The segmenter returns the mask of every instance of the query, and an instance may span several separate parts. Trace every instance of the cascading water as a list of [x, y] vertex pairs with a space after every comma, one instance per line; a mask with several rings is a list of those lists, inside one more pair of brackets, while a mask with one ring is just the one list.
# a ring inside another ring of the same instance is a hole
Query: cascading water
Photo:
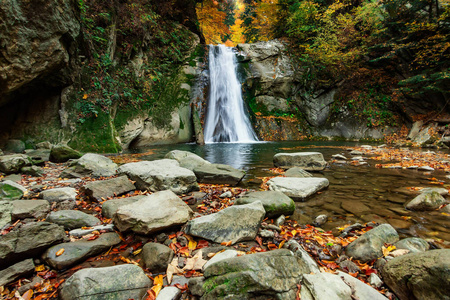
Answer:
[[237, 77], [236, 71], [237, 67], [237, 59], [231, 48], [222, 45], [210, 46], [209, 55], [210, 91], [204, 132], [205, 136], [205, 143], [231, 142], [238, 143], [249, 143], [259, 141], [245, 112], [242, 96], [241, 85]]

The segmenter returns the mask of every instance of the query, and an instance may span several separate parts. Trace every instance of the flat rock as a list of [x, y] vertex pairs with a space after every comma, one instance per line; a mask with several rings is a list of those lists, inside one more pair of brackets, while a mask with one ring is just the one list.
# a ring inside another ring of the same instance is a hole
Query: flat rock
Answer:
[[371, 210], [370, 208], [361, 202], [356, 200], [351, 200], [353, 201], [344, 201], [341, 203], [341, 207], [347, 211], [357, 216], [361, 216], [362, 214], [370, 212]]
[[173, 150], [166, 154], [164, 158], [177, 160], [179, 163], [181, 167], [191, 170], [193, 170], [197, 167], [208, 164], [210, 164], [210, 162], [193, 153], [186, 151], [177, 150]]
[[102, 224], [104, 225], [99, 225], [91, 227], [88, 229], [82, 229], [80, 228], [71, 230], [69, 233], [70, 236], [77, 237], [82, 237], [95, 231], [113, 232], [114, 230], [114, 225], [112, 224]]
[[44, 172], [42, 168], [32, 165], [34, 166], [30, 166], [24, 167], [21, 169], [21, 173], [29, 175], [34, 177], [38, 177], [43, 176]]
[[438, 209], [441, 205], [446, 203], [446, 202], [445, 198], [435, 191], [431, 191], [433, 192], [428, 192], [422, 193], [406, 204], [406, 209], [418, 211], [427, 211], [434, 210]]
[[223, 260], [226, 260], [238, 256], [238, 252], [235, 250], [225, 250], [225, 251], [218, 253], [211, 258], [203, 267], [202, 269], [203, 271], [207, 268], [213, 264]]
[[292, 167], [285, 172], [285, 176], [287, 177], [291, 177], [304, 178], [313, 177], [312, 175], [303, 169], [299, 167]]
[[[60, 270], [65, 269], [85, 260], [89, 257], [99, 254], [109, 249], [113, 246], [121, 242], [119, 235], [114, 232], [101, 234], [99, 238], [91, 241], [83, 240], [55, 245], [46, 250], [42, 256], [42, 259], [50, 266], [55, 269]], [[62, 249], [65, 251], [60, 255], [56, 257], [56, 253]]]
[[35, 218], [40, 219], [45, 217], [50, 210], [50, 203], [46, 200], [16, 200], [12, 202], [13, 207], [11, 216], [13, 220], [23, 219], [28, 218]]
[[1, 229], [12, 221], [11, 215], [13, 206], [11, 201], [0, 201], [0, 229]]
[[449, 194], [449, 190], [445, 188], [432, 188], [428, 187], [430, 188], [424, 188], [417, 192], [421, 193], [425, 193], [436, 192], [443, 196], [447, 195]]
[[163, 230], [171, 227], [185, 224], [193, 215], [193, 211], [176, 195], [171, 191], [161, 191], [163, 192], [158, 192], [139, 200], [134, 203], [120, 207], [114, 216], [114, 223], [120, 231], [126, 231], [130, 230], [139, 234], [149, 234]]
[[118, 167], [112, 160], [104, 156], [97, 154], [87, 153], [71, 164], [69, 168], [63, 171], [61, 175], [62, 178], [85, 177], [89, 176], [94, 178], [105, 177], [109, 177], [115, 175]]
[[396, 229], [407, 229], [413, 225], [414, 224], [410, 222], [405, 220], [399, 219], [391, 218], [386, 221]]
[[10, 180], [6, 180], [1, 182], [0, 183], [0, 198], [6, 200], [12, 200], [21, 199], [26, 191], [27, 191], [24, 187], [17, 183]]
[[26, 276], [32, 274], [35, 270], [35, 266], [33, 260], [34, 259], [27, 259], [23, 261], [22, 261], [2, 270], [0, 270], [0, 286], [3, 286], [23, 276]]
[[450, 249], [440, 249], [403, 255], [390, 260], [385, 264], [382, 270], [383, 279], [387, 286], [398, 296], [400, 300], [419, 299], [436, 300], [445, 299], [449, 299], [450, 265]]
[[77, 159], [81, 157], [83, 155], [78, 151], [77, 151], [66, 145], [60, 144], [52, 147], [49, 158], [52, 162], [58, 163], [62, 163], [67, 161], [71, 159]]
[[252, 203], [257, 201], [261, 202], [266, 212], [266, 216], [270, 218], [277, 217], [281, 215], [292, 215], [295, 210], [295, 204], [293, 200], [281, 192], [273, 191], [259, 191], [255, 192], [247, 193], [235, 201], [235, 205], [240, 205]]
[[346, 249], [346, 255], [355, 259], [363, 262], [367, 262], [380, 257], [383, 255], [382, 248], [385, 243], [392, 244], [398, 241], [399, 239], [398, 233], [396, 231], [391, 225], [387, 224], [383, 224], [374, 228], [360, 236], [360, 237], [348, 245]]
[[176, 160], [168, 159], [161, 159], [163, 160], [148, 161], [144, 161], [125, 164], [119, 167], [118, 173], [127, 175], [131, 180], [135, 181], [135, 185], [138, 189], [145, 190], [149, 190], [153, 192], [165, 190], [170, 190], [177, 194], [184, 194], [194, 190], [198, 190], [198, 186], [195, 174], [190, 170], [180, 167], [178, 162]]
[[0, 156], [0, 171], [7, 174], [17, 173], [20, 171], [22, 167], [29, 166], [33, 163], [32, 162], [29, 156], [22, 154], [13, 154], [11, 155], [4, 155]]
[[35, 162], [42, 162], [49, 161], [50, 153], [50, 149], [43, 149], [31, 150], [31, 149], [25, 151], [28, 156]]
[[214, 184], [224, 184], [237, 185], [245, 175], [245, 171], [238, 169], [236, 169], [228, 165], [220, 164], [204, 164], [193, 169], [199, 183]]
[[76, 201], [77, 191], [75, 188], [68, 187], [64, 187], [62, 188], [55, 188], [42, 191], [39, 195], [39, 198], [46, 200], [50, 202]]
[[59, 296], [61, 300], [93, 300], [100, 299], [99, 295], [101, 295], [101, 299], [143, 299], [151, 285], [151, 282], [140, 267], [132, 264], [126, 264], [109, 267], [101, 268], [89, 268], [80, 270], [75, 273], [69, 278], [65, 282], [60, 290]]
[[217, 243], [227, 242], [231, 241], [233, 244], [241, 241], [254, 239], [257, 233], [261, 222], [265, 215], [265, 211], [263, 206], [260, 201], [257, 201], [252, 203], [244, 205], [232, 206], [215, 213], [194, 219], [188, 222], [185, 231], [188, 234], [210, 240]]
[[137, 196], [122, 198], [112, 199], [107, 201], [102, 204], [102, 215], [106, 217], [111, 219], [120, 207], [134, 203], [137, 201], [146, 197], [145, 195], [139, 195]]
[[322, 153], [316, 152], [299, 152], [295, 153], [277, 153], [273, 158], [273, 160], [275, 167], [286, 168], [299, 167], [307, 171], [320, 171], [324, 170], [327, 164], [323, 157]]
[[174, 286], [167, 286], [169, 287], [164, 287], [160, 292], [156, 298], [156, 300], [176, 300], [180, 298], [181, 296], [181, 290]]
[[276, 177], [269, 180], [267, 184], [270, 190], [277, 191], [281, 192], [295, 200], [299, 199], [303, 199], [308, 197], [325, 188], [328, 187], [329, 183], [328, 179], [324, 178], [294, 178], [280, 177]]
[[102, 198], [107, 198], [115, 196], [119, 196], [128, 192], [136, 189], [133, 183], [129, 180], [127, 176], [119, 176], [119, 177], [106, 180], [102, 180], [89, 182], [83, 187], [83, 190], [87, 196], [91, 199], [98, 201], [102, 201]]
[[316, 273], [320, 273], [320, 270], [316, 262], [309, 254], [298, 242], [293, 239], [292, 239], [287, 242], [282, 246], [293, 252], [298, 258], [301, 263], [302, 268], [304, 274]]
[[165, 271], [173, 259], [174, 253], [170, 248], [164, 245], [157, 243], [148, 243], [143, 246], [142, 255], [145, 267], [149, 269], [152, 272], [158, 272]]
[[411, 254], [412, 253], [424, 252], [428, 250], [429, 250], [430, 246], [427, 241], [423, 239], [415, 237], [410, 237], [412, 238], [406, 238], [399, 241], [394, 244], [395, 247], [396, 245], [396, 249], [404, 249], [409, 250]]
[[59, 210], [61, 211], [52, 212], [47, 216], [46, 221], [57, 224], [63, 226], [67, 230], [69, 230], [84, 227], [89, 227], [97, 225], [101, 223], [99, 219], [94, 216], [80, 211], [74, 210]]

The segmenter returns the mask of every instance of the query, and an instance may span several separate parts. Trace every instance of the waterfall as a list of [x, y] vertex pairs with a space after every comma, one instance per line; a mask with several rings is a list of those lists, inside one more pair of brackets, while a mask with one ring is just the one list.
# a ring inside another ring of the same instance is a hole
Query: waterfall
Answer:
[[209, 52], [210, 93], [208, 103], [206, 117], [204, 134], [206, 143], [229, 142], [250, 143], [258, 140], [245, 111], [242, 96], [241, 85], [237, 77], [236, 71], [237, 67], [237, 59], [232, 49], [223, 45], [213, 46], [211, 44]]

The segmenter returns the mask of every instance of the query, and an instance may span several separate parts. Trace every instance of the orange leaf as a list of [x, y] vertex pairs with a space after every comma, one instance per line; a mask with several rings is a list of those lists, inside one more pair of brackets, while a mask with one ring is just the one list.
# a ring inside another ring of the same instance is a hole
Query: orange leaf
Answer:
[[63, 254], [65, 250], [66, 249], [62, 248], [56, 252], [55, 255], [55, 256], [59, 256]]
[[227, 241], [229, 242], [222, 242], [221, 245], [224, 246], [230, 246], [232, 243], [232, 241]]
[[22, 299], [25, 300], [30, 300], [32, 298], [33, 294], [33, 290], [29, 289], [29, 290], [25, 292], [22, 296]]

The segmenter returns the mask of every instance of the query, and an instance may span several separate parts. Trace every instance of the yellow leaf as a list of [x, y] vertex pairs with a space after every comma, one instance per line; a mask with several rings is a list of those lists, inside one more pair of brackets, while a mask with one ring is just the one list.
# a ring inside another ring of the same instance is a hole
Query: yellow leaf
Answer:
[[197, 246], [197, 242], [193, 241], [189, 241], [188, 245], [188, 249], [191, 250], [195, 250]]
[[83, 96], [83, 99], [87, 99], [88, 97], [87, 93], [86, 95], [85, 93]]
[[156, 297], [157, 297], [159, 293], [162, 288], [163, 284], [163, 276], [161, 275], [159, 275], [154, 278], [153, 287], [150, 289], [154, 292], [155, 296]]
[[396, 249], [396, 247], [391, 245], [387, 247], [387, 248], [383, 246], [382, 249], [383, 255], [384, 257], [388, 256], [390, 252]]
[[133, 252], [134, 257], [135, 256], [139, 254], [142, 250], [142, 249], [143, 248], [139, 249]]
[[59, 256], [63, 254], [65, 250], [66, 249], [62, 248], [56, 252], [55, 255], [55, 256]]
[[282, 248], [286, 241], [284, 240], [280, 243], [278, 248], [281, 249]]
[[35, 271], [37, 272], [41, 272], [45, 270], [45, 266], [43, 265], [39, 265], [35, 267]]

